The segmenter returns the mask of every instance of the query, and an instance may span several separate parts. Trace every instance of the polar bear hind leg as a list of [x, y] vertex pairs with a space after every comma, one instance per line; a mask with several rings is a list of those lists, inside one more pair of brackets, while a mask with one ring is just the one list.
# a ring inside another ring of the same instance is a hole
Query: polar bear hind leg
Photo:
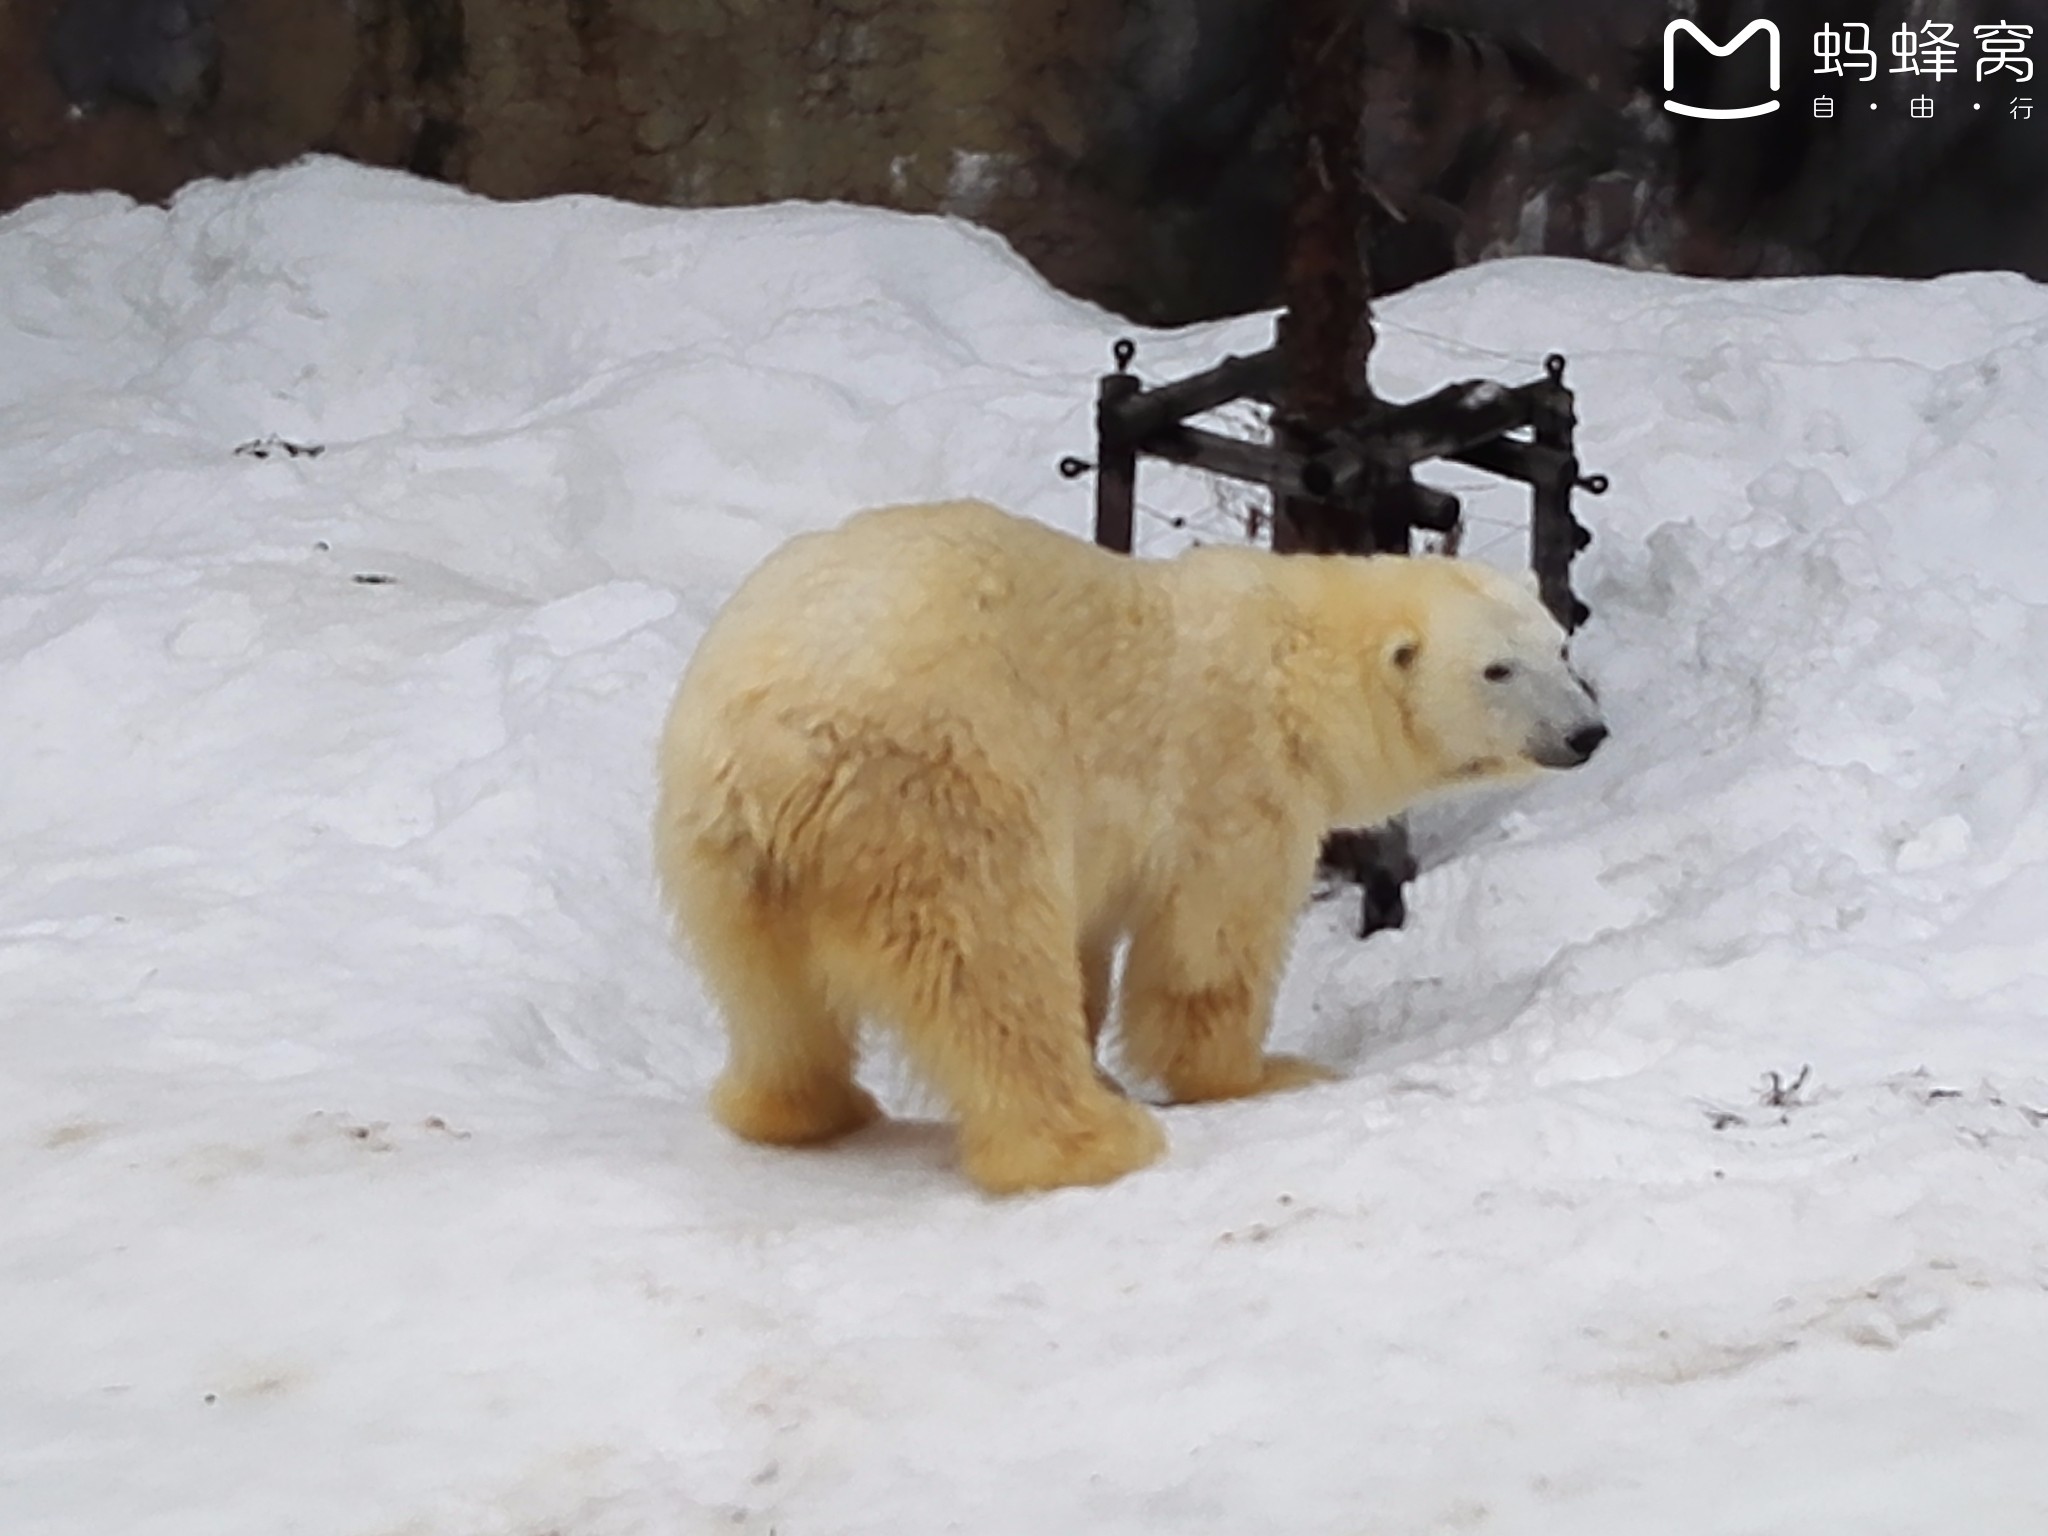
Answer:
[[730, 1131], [747, 1140], [778, 1145], [808, 1145], [829, 1141], [857, 1130], [879, 1117], [878, 1105], [854, 1080], [858, 1019], [834, 1006], [785, 910], [699, 875], [680, 894], [685, 926], [695, 939], [700, 966], [727, 1023], [729, 1060], [710, 1097], [714, 1114]]

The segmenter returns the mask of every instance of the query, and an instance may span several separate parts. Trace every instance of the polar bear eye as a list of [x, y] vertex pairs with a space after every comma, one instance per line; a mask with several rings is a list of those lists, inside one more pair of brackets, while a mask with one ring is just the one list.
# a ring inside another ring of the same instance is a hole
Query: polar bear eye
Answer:
[[1483, 674], [1484, 678], [1491, 682], [1503, 682], [1513, 677], [1514, 667], [1508, 662], [1496, 662], [1485, 667]]

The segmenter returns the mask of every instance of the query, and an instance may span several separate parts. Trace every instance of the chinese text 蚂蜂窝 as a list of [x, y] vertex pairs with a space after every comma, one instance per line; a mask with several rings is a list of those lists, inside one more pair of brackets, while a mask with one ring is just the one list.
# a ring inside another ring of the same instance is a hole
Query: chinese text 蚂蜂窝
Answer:
[[[1920, 76], [1937, 82], [1960, 74], [1959, 58], [1962, 52], [1955, 23], [1926, 22], [1917, 27], [1901, 25], [1889, 36], [1889, 73]], [[1874, 82], [1883, 68], [1870, 23], [1825, 24], [1814, 32], [1815, 75], [1834, 75]], [[1980, 82], [2003, 74], [2022, 84], [2033, 79], [2034, 63], [2027, 50], [2034, 29], [2031, 25], [2002, 22], [1975, 25], [1970, 31], [1975, 45], [1974, 78]]]

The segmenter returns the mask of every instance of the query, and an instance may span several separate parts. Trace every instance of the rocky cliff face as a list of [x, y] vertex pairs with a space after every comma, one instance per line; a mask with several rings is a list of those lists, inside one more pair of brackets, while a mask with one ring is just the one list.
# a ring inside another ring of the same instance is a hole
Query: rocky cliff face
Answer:
[[[0, 0], [0, 207], [56, 190], [110, 187], [158, 199], [194, 175], [233, 174], [319, 150], [401, 167], [510, 199], [579, 190], [680, 206], [831, 198], [968, 216], [1001, 231], [1057, 284], [1147, 321], [1179, 321], [1273, 302], [1291, 171], [1283, 97], [1285, 0]], [[1383, 290], [1489, 255], [1541, 251], [1708, 272], [1817, 269], [1896, 270], [2039, 262], [2040, 156], [2000, 125], [1892, 125], [1849, 148], [1789, 114], [1759, 130], [1694, 132], [1655, 109], [1655, 49], [1670, 8], [1653, 0], [1385, 0], [1366, 129], [1380, 219], [1374, 277]], [[1791, 39], [1850, 10], [1886, 27], [1930, 0], [1779, 0], [1769, 9]], [[1700, 19], [1724, 36], [1759, 7], [1744, 0], [1698, 0]], [[1898, 211], [1918, 190], [1942, 199], [1939, 233]], [[1932, 0], [1966, 26], [1989, 0]], [[2008, 0], [2000, 14], [2048, 10], [2048, 0]]]
[[1104, 264], [1091, 254], [1120, 235], [1076, 172], [1106, 92], [1099, 65], [1117, 46], [1122, 7], [1076, 0], [487, 0], [0, 0], [0, 206], [57, 190], [111, 187], [157, 199], [194, 175], [236, 173], [318, 149], [454, 180], [489, 195], [517, 198], [577, 190], [687, 206], [787, 198], [846, 199], [916, 210], [958, 212], [1015, 232], [1084, 289]]

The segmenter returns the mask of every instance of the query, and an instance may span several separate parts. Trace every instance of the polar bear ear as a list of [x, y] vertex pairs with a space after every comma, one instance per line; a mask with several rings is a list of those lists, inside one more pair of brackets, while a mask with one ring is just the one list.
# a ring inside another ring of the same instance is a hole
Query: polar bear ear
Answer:
[[1411, 632], [1403, 631], [1390, 638], [1387, 642], [1385, 652], [1387, 662], [1395, 670], [1405, 672], [1412, 668], [1419, 654], [1420, 638]]

